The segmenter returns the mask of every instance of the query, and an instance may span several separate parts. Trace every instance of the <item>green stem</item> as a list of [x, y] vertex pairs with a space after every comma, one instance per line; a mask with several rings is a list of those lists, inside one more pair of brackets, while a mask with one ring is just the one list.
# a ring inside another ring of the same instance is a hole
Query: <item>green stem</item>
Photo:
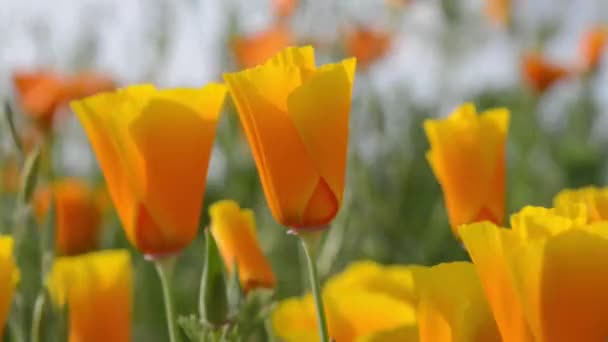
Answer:
[[317, 235], [309, 235], [305, 233], [298, 234], [306, 257], [309, 274], [309, 277], [315, 302], [317, 317], [318, 328], [321, 342], [330, 342], [322, 297], [314, 257], [312, 252], [314, 241], [315, 243]]
[[170, 342], [179, 342], [180, 340], [177, 328], [171, 284], [170, 284], [176, 259], [173, 255], [169, 257], [155, 259], [154, 262], [160, 278], [163, 294], [166, 312], [167, 323], [169, 332]]
[[31, 342], [41, 342], [40, 336], [41, 330], [41, 326], [45, 303], [46, 303], [46, 298], [45, 294], [42, 290], [37, 296], [35, 302], [33, 312], [32, 324], [31, 329]]

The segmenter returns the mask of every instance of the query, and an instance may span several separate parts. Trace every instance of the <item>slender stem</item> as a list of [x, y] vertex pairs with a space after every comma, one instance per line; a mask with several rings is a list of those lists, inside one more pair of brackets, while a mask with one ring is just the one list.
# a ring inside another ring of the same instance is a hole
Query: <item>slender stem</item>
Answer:
[[309, 277], [315, 302], [317, 317], [318, 328], [321, 342], [330, 342], [322, 298], [314, 257], [312, 253], [313, 246], [311, 246], [315, 240], [315, 236], [304, 234], [298, 234], [306, 257], [309, 274]]
[[33, 310], [33, 314], [31, 330], [31, 342], [40, 342], [41, 325], [46, 299], [45, 293], [42, 291], [38, 293], [36, 298]]
[[173, 298], [171, 284], [170, 284], [176, 259], [173, 255], [169, 257], [156, 259], [155, 258], [154, 262], [160, 278], [163, 294], [166, 312], [167, 323], [169, 332], [170, 342], [180, 342], [179, 333], [177, 329]]

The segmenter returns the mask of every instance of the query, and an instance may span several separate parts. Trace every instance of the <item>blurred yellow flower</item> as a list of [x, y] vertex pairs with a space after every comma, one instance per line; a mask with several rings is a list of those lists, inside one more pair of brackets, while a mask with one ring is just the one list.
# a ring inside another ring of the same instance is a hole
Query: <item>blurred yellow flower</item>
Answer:
[[578, 203], [583, 204], [588, 211], [588, 216], [590, 221], [603, 221], [608, 220], [608, 188], [583, 187], [578, 189], [566, 189], [559, 192], [553, 199], [553, 203], [556, 208], [563, 208], [574, 203]]
[[530, 87], [538, 93], [543, 93], [554, 84], [559, 81], [565, 79], [571, 75], [571, 70], [563, 66], [551, 63], [546, 60], [538, 53], [529, 53], [523, 57], [522, 66], [522, 71], [523, 77]]
[[240, 36], [235, 38], [232, 42], [232, 49], [238, 65], [244, 68], [250, 68], [262, 64], [278, 52], [291, 44], [294, 40], [292, 33], [287, 26], [279, 24], [264, 31], [247, 36]]
[[420, 342], [484, 342], [501, 341], [497, 326], [489, 308], [474, 265], [467, 262], [453, 262], [414, 270], [414, 276], [419, 293], [418, 316]]
[[96, 200], [96, 194], [83, 182], [74, 178], [66, 178], [54, 182], [52, 185], [38, 189], [34, 196], [34, 207], [39, 223], [44, 220], [50, 207], [52, 198], [55, 209], [55, 247], [58, 255], [73, 255], [93, 251], [98, 245], [101, 221], [101, 209]]
[[598, 66], [604, 53], [604, 51], [608, 42], [608, 27], [602, 26], [597, 26], [587, 31], [581, 40], [579, 49], [582, 60], [582, 66], [584, 70], [593, 70]]
[[56, 260], [50, 273], [47, 285], [52, 298], [56, 304], [62, 306], [67, 304], [69, 311], [69, 342], [75, 342], [85, 341], [90, 342], [102, 341], [125, 342], [131, 341], [132, 296], [133, 280], [133, 274], [130, 256], [127, 250], [108, 250], [70, 257], [61, 257]]
[[458, 234], [457, 227], [463, 224], [486, 220], [498, 223], [503, 222], [505, 195], [505, 153], [509, 119], [509, 110], [502, 108], [489, 110], [478, 115], [473, 104], [468, 103], [459, 107], [445, 119], [430, 119], [425, 121], [424, 126], [431, 148], [427, 153], [427, 158], [442, 188], [450, 221], [454, 234]]
[[10, 310], [13, 297], [17, 283], [19, 279], [19, 272], [13, 256], [13, 246], [14, 242], [11, 236], [0, 236], [0, 314], [0, 336], [3, 336], [4, 327], [7, 321]]
[[261, 66], [236, 73], [224, 74], [225, 79], [234, 101], [256, 162], [268, 204], [275, 219], [284, 225], [295, 228], [317, 228], [327, 225], [337, 214], [343, 197], [348, 135], [348, 125], [355, 68], [355, 59], [348, 59], [339, 63], [315, 67], [313, 47], [308, 46], [299, 48], [287, 48]]
[[257, 288], [273, 288], [276, 282], [270, 264], [261, 250], [257, 237], [254, 212], [248, 209], [241, 209], [236, 202], [227, 200], [217, 202], [210, 206], [209, 211], [211, 220], [210, 229], [228, 271], [232, 273], [235, 262], [237, 265], [241, 284], [245, 292]]
[[138, 85], [72, 102], [72, 107], [78, 116], [87, 133], [104, 175], [113, 202], [129, 240], [142, 252], [152, 256], [178, 252], [193, 240], [197, 232], [205, 189], [207, 168], [214, 139], [216, 126], [226, 91], [223, 85], [211, 84], [199, 89], [183, 89], [157, 90], [153, 85]]
[[[395, 273], [400, 273], [410, 280], [403, 284], [411, 289], [411, 269], [404, 267], [390, 267], [386, 269], [372, 262], [354, 263], [342, 273], [332, 278], [324, 288], [323, 293], [330, 334], [333, 340], [338, 342], [361, 341], [398, 341], [402, 342], [417, 341], [416, 316], [415, 304], [401, 299], [401, 290], [396, 285], [398, 280], [390, 286], [384, 287], [379, 284], [385, 275], [393, 273], [393, 279], [403, 278]], [[301, 298], [290, 298], [280, 302], [272, 315], [272, 323], [275, 334], [286, 342], [299, 341], [317, 341], [318, 337], [316, 317], [312, 295], [309, 294]]]
[[608, 282], [608, 254], [605, 249], [608, 245], [608, 222], [586, 224], [586, 211], [583, 205], [575, 210], [560, 210], [528, 207], [512, 218], [513, 230], [500, 228], [488, 222], [469, 225], [461, 227], [461, 237], [475, 264], [504, 341], [604, 341], [608, 336], [608, 319], [602, 314], [608, 303], [605, 288]]

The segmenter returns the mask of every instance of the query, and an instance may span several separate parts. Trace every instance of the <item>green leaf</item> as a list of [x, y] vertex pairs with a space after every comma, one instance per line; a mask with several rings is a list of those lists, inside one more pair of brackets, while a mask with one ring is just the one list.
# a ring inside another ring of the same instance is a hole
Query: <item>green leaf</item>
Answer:
[[230, 317], [237, 315], [241, 308], [245, 299], [244, 293], [240, 281], [240, 276], [239, 271], [238, 264], [235, 259], [233, 270], [235, 271], [231, 275], [228, 287], [228, 291], [227, 295], [230, 313]]
[[37, 147], [28, 155], [26, 159], [22, 170], [21, 177], [21, 182], [19, 194], [19, 200], [21, 205], [25, 205], [29, 203], [32, 197], [37, 184], [39, 170], [40, 166], [41, 152], [41, 148]]
[[216, 244], [210, 232], [205, 230], [206, 250], [205, 268], [202, 277], [199, 304], [200, 314], [202, 321], [212, 326], [219, 326], [225, 324], [228, 320], [228, 304], [225, 281], [222, 267], [223, 267], [222, 261]]
[[23, 148], [21, 144], [20, 138], [17, 132], [16, 127], [14, 120], [14, 113], [8, 101], [5, 101], [4, 106], [4, 118], [9, 129], [9, 132], [15, 146], [21, 156], [23, 156], [24, 152]]

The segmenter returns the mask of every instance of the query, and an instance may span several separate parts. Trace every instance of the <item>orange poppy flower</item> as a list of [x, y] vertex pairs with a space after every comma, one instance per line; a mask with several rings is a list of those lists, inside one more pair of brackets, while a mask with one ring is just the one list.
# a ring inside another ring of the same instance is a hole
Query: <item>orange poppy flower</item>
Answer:
[[326, 226], [337, 214], [343, 198], [352, 86], [355, 72], [355, 59], [348, 59], [338, 63], [315, 67], [313, 47], [285, 49], [261, 66], [236, 73], [225, 74], [224, 78], [230, 90], [255, 159], [268, 204], [276, 220], [286, 226], [297, 228], [317, 228]]
[[25, 114], [29, 115], [45, 127], [50, 127], [54, 115], [65, 95], [65, 81], [60, 75], [47, 71], [39, 71], [37, 72], [18, 72], [14, 74], [13, 79], [19, 98], [20, 104]]
[[233, 272], [234, 262], [238, 267], [241, 285], [245, 292], [257, 288], [273, 288], [276, 282], [270, 264], [261, 250], [257, 239], [254, 212], [248, 209], [241, 209], [235, 201], [223, 200], [210, 205], [209, 212], [211, 220], [210, 229], [229, 272]]
[[49, 71], [37, 71], [33, 72], [18, 72], [14, 74], [13, 79], [15, 87], [19, 97], [21, 107], [25, 113], [33, 118], [45, 128], [50, 128], [55, 114], [60, 107], [66, 104], [69, 100], [76, 99], [114, 88], [114, 83], [108, 77], [90, 72], [85, 72], [70, 76], [62, 75]]
[[608, 29], [605, 27], [595, 27], [587, 32], [583, 37], [579, 48], [582, 60], [584, 70], [591, 70], [597, 67], [603, 55], [604, 50], [608, 41]]
[[130, 255], [127, 250], [107, 250], [98, 252], [69, 257], [61, 257], [56, 259], [47, 282], [50, 294], [55, 303], [62, 306], [67, 304], [69, 312], [69, 342], [103, 342], [107, 341], [118, 342], [127, 342], [131, 341], [133, 274]]
[[205, 189], [207, 168], [215, 135], [215, 130], [226, 91], [223, 85], [211, 84], [199, 89], [183, 89], [157, 90], [153, 85], [138, 85], [86, 98], [71, 104], [87, 133], [104, 175], [110, 195], [129, 240], [142, 252], [151, 256], [175, 253], [187, 246], [196, 236]]
[[250, 68], [261, 64], [281, 50], [290, 45], [294, 40], [291, 32], [285, 25], [277, 25], [265, 31], [248, 36], [235, 38], [232, 43], [232, 47], [237, 63], [244, 68]]
[[542, 93], [557, 82], [570, 76], [571, 72], [565, 67], [547, 62], [540, 54], [534, 53], [525, 56], [523, 60], [522, 70], [525, 81], [538, 93]]
[[94, 250], [98, 246], [99, 233], [101, 221], [101, 210], [96, 201], [95, 193], [84, 183], [76, 179], [67, 178], [55, 182], [49, 187], [38, 190], [34, 197], [34, 207], [38, 218], [41, 222], [48, 212], [52, 197], [55, 208], [55, 246], [59, 255], [73, 255], [80, 254]]
[[442, 188], [450, 222], [455, 235], [457, 235], [457, 227], [463, 224], [486, 220], [498, 223], [503, 222], [505, 195], [505, 148], [509, 118], [509, 110], [502, 108], [489, 110], [478, 115], [473, 104], [468, 103], [459, 107], [445, 119], [430, 119], [425, 121], [424, 126], [431, 148], [427, 153], [427, 158]]
[[345, 45], [346, 51], [349, 56], [354, 56], [361, 68], [366, 68], [375, 61], [383, 57], [387, 53], [391, 46], [392, 40], [391, 34], [387, 32], [377, 31], [365, 28], [357, 28], [347, 33]]

